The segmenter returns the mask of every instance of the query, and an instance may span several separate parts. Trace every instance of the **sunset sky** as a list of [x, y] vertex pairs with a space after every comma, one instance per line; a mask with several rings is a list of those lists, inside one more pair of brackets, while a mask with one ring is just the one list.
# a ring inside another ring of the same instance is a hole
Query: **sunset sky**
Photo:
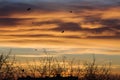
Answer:
[[[51, 46], [80, 47], [108, 47], [117, 49], [120, 48], [120, 45], [117, 43], [120, 43], [120, 4], [119, 0], [66, 0], [68, 1], [60, 0], [61, 1], [53, 0], [4, 0], [0, 0], [0, 45], [3, 46], [12, 46], [17, 47], [15, 46], [28, 47], [36, 47], [47, 46]], [[31, 10], [27, 11], [28, 8], [31, 8]], [[64, 33], [60, 33], [64, 30], [65, 31]]]
[[[50, 49], [51, 53], [59, 53], [61, 56], [61, 53], [66, 54], [85, 54], [83, 53], [92, 54], [100, 54], [113, 55], [118, 55], [120, 58], [120, 0], [0, 0], [0, 48], [1, 52], [10, 49], [8, 48], [13, 48], [13, 53], [19, 53], [19, 55], [17, 56], [22, 57], [24, 56], [18, 56], [21, 54], [29, 53], [30, 55], [29, 57], [33, 55], [32, 53], [36, 53], [38, 54], [40, 52], [36, 52], [32, 50], [35, 48], [40, 49], [45, 48]], [[119, 60], [120, 62], [120, 59], [117, 58], [116, 62], [119, 63], [117, 60]], [[29, 9], [30, 7], [30, 10], [26, 10]], [[115, 59], [115, 56], [114, 57], [113, 59]]]

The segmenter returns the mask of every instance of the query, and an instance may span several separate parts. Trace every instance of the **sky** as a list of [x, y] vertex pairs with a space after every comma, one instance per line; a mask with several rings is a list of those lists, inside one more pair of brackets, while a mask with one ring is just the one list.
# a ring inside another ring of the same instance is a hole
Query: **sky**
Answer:
[[[42, 53], [43, 53], [43, 48], [46, 48], [48, 52], [49, 52], [54, 55], [54, 54], [61, 55], [66, 55], [71, 54], [69, 56], [73, 54], [75, 56], [79, 54], [97, 54], [98, 57], [100, 54], [106, 58], [111, 60], [112, 58], [114, 64], [120, 66], [118, 57], [120, 56], [120, 1], [118, 0], [0, 0], [0, 53], [6, 52], [7, 53], [11, 48], [13, 52], [13, 54], [17, 54], [17, 57], [40, 57], [45, 55], [38, 55]], [[36, 48], [38, 51], [33, 50]], [[101, 57], [99, 57], [102, 61]], [[26, 10], [29, 9], [30, 7], [30, 10]], [[33, 54], [35, 53], [36, 55]], [[89, 57], [85, 58], [86, 59]]]
[[[119, 54], [120, 44], [119, 46], [120, 40], [120, 1], [118, 0], [66, 0], [68, 1], [62, 0], [59, 1], [55, 0], [4, 0], [0, 0], [0, 46], [3, 47], [29, 47], [29, 48], [33, 47], [37, 48], [44, 47], [68, 47], [72, 48], [70, 47], [76, 48], [74, 47], [85, 48], [94, 48], [103, 49], [101, 48], [107, 49], [111, 49], [118, 52], [117, 54]], [[31, 8], [29, 11], [26, 9]]]

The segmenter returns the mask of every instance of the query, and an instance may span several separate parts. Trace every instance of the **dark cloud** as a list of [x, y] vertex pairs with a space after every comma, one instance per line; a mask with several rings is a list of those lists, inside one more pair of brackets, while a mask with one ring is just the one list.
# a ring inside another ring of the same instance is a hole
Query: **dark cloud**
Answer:
[[[62, 10], [66, 7], [62, 5], [63, 6], [59, 6], [62, 4], [56, 3], [44, 2], [34, 3], [30, 4], [32, 3], [25, 3], [24, 1], [22, 2], [14, 2], [16, 3], [10, 2], [6, 2], [2, 1], [1, 3], [0, 1], [1, 6], [0, 4], [0, 16], [10, 16], [14, 14], [20, 14], [24, 15], [22, 14], [26, 15], [30, 13], [28, 12], [40, 12], [38, 13], [42, 12], [45, 13], [43, 12], [47, 13], [50, 12], [48, 13], [53, 12], [54, 12]], [[31, 11], [27, 12], [29, 11], [25, 10], [29, 8], [31, 8]]]
[[[44, 12], [48, 14], [52, 12], [65, 11], [69, 13], [69, 11], [72, 11], [73, 14], [77, 14], [75, 15], [80, 17], [77, 18], [79, 18], [83, 17], [85, 20], [83, 21], [85, 25], [86, 24], [88, 23], [93, 24], [101, 24], [102, 26], [98, 28], [82, 28], [80, 24], [73, 22], [63, 22], [63, 21], [58, 19], [54, 20], [52, 20], [52, 16], [54, 15], [51, 16], [51, 20], [45, 21], [44, 20], [39, 22], [39, 21], [34, 20], [31, 18], [0, 18], [0, 27], [4, 27], [8, 26], [13, 27], [17, 25], [23, 25], [28, 27], [28, 25], [34, 26], [34, 28], [33, 27], [29, 29], [22, 29], [14, 30], [17, 31], [30, 31], [41, 30], [43, 29], [39, 29], [35, 28], [35, 26], [40, 26], [45, 24], [49, 25], [50, 24], [55, 24], [57, 25], [56, 28], [50, 29], [47, 30], [59, 31], [69, 31], [73, 32], [75, 31], [79, 32], [84, 31], [88, 33], [88, 34], [91, 33], [96, 34], [100, 34], [106, 31], [109, 32], [113, 32], [117, 35], [113, 36], [109, 36], [109, 33], [108, 36], [98, 36], [92, 37], [94, 36], [88, 36], [88, 38], [119, 38], [120, 32], [117, 30], [120, 30], [120, 20], [118, 19], [101, 19], [101, 14], [94, 15], [94, 14], [89, 16], [89, 15], [90, 14], [86, 13], [87, 16], [80, 15], [80, 11], [83, 15], [84, 14], [84, 10], [90, 10], [88, 11], [97, 10], [104, 10], [110, 8], [110, 6], [104, 5], [105, 6], [96, 6], [96, 3], [95, 3], [92, 5], [85, 3], [83, 4], [78, 2], [80, 2], [79, 0], [78, 1], [77, 3], [73, 4], [74, 3], [69, 3], [63, 4], [65, 3], [51, 2], [45, 2], [31, 3], [19, 2], [0, 2], [0, 16], [11, 16], [15, 14], [27, 15], [28, 14], [31, 12], [37, 12], [37, 15], [39, 12], [41, 17], [43, 15], [45, 15], [40, 13], [45, 13]], [[37, 34], [39, 35], [9, 35], [11, 36], [28, 37], [56, 37], [52, 35], [41, 35]], [[65, 38], [81, 38], [78, 36], [65, 36]], [[31, 22], [27, 24], [24, 22], [29, 20], [33, 20], [33, 25], [31, 21], [28, 22]], [[2, 32], [7, 32], [7, 30], [0, 30]], [[29, 8], [31, 8], [31, 10], [29, 11], [25, 10]], [[10, 31], [13, 32], [15, 32], [14, 31]], [[8, 31], [10, 32], [9, 29]], [[48, 29], [44, 29], [46, 30]]]
[[[85, 30], [85, 31], [95, 34], [102, 34], [103, 32], [107, 32], [106, 35], [107, 36], [101, 36], [103, 35], [99, 36], [95, 35], [97, 36], [89, 36], [86, 38], [90, 38], [94, 39], [92, 38], [99, 39], [120, 39], [120, 19], [102, 19], [98, 17], [90, 17], [85, 19], [85, 23], [95, 24], [99, 24], [102, 26], [98, 28], [88, 29], [90, 28], [86, 29]], [[111, 33], [109, 34], [113, 33], [115, 35], [112, 36], [107, 33]]]
[[24, 21], [31, 20], [34, 18], [0, 18], [0, 27], [3, 27], [8, 26], [13, 27], [17, 25], [23, 25], [24, 23]]
[[99, 7], [97, 7], [95, 8], [94, 4], [93, 6], [89, 5], [82, 5], [80, 2], [79, 5], [73, 4], [75, 5], [69, 5], [69, 9], [73, 10], [73, 12], [77, 14], [82, 13], [84, 13], [85, 10], [94, 10], [99, 9], [99, 10], [103, 8]]
[[60, 20], [55, 19], [57, 20], [52, 20], [42, 21], [38, 22], [40, 21], [34, 21], [32, 25], [37, 26], [48, 24], [48, 25], [51, 24], [60, 24], [64, 22]]
[[[38, 29], [34, 27], [34, 28], [23, 29], [11, 30], [0, 30], [0, 32], [15, 32], [20, 31], [18, 32], [29, 31], [39, 31], [44, 30], [49, 31], [51, 30], [56, 31], [60, 31], [60, 32], [64, 30], [65, 31], [70, 31], [75, 32], [73, 31], [82, 32], [86, 32], [88, 33], [84, 35], [86, 35], [90, 33], [97, 34], [102, 34], [104, 32], [114, 32], [115, 36], [109, 36], [109, 33], [108, 36], [89, 36], [89, 35], [86, 37], [91, 38], [103, 38], [101, 37], [106, 38], [116, 38], [118, 37], [119, 39], [120, 33], [118, 30], [120, 30], [119, 23], [120, 21], [117, 19], [105, 19], [90, 17], [92, 18], [86, 18], [85, 23], [95, 24], [97, 22], [98, 24], [102, 24], [102, 27], [96, 28], [82, 28], [80, 24], [72, 22], [64, 22], [60, 20], [56, 20], [40, 21], [42, 22], [36, 21], [36, 22], [34, 21], [32, 25], [37, 26], [35, 25], [39, 25], [41, 28], [41, 25], [48, 24], [48, 25], [50, 24], [54, 24], [59, 25], [55, 27], [57, 28], [47, 29]], [[5, 26], [9, 26], [9, 24], [12, 28], [12, 26], [14, 27], [16, 25], [25, 24], [20, 22], [23, 22], [27, 20], [32, 20], [32, 18], [1, 18], [0, 21], [0, 27]], [[35, 34], [37, 35], [10, 35], [8, 36], [19, 37], [34, 37], [32, 38], [37, 37], [58, 37], [58, 36], [39, 34]], [[82, 38], [79, 36], [62, 36], [62, 38]], [[43, 25], [42, 27], [44, 27]]]
[[101, 24], [106, 27], [114, 27], [120, 25], [120, 19], [103, 19], [100, 17], [100, 13], [99, 15], [88, 16], [84, 16], [84, 23], [97, 24], [95, 23]]
[[71, 22], [67, 22], [65, 23], [65, 22], [60, 24], [59, 23], [57, 27], [52, 29], [52, 30], [57, 31], [64, 31], [62, 30], [67, 31], [78, 31], [82, 30], [81, 26], [77, 23]]
[[86, 24], [88, 23], [93, 24], [100, 23], [101, 19], [99, 16], [100, 16], [100, 14], [98, 15], [87, 16], [83, 16], [84, 20], [83, 23]]
[[85, 30], [91, 31], [95, 33], [101, 33], [105, 31], [116, 31], [112, 29], [115, 29], [120, 30], [120, 19], [103, 19], [98, 16], [85, 16], [84, 18], [84, 22], [83, 20], [84, 24], [89, 24], [87, 23], [95, 25], [93, 24], [99, 24], [102, 26], [100, 28], [88, 29]]
[[29, 6], [30, 7], [35, 8], [35, 6], [30, 4], [23, 3], [19, 3], [5, 2], [0, 2], [0, 4], [3, 4], [1, 5], [0, 6], [0, 16], [10, 16], [14, 14], [23, 14], [27, 13], [26, 10]]
[[106, 36], [89, 36], [86, 38], [91, 39], [120, 39], [120, 35], [112, 36], [108, 36], [110, 35]]
[[95, 34], [102, 34], [102, 33], [107, 31], [108, 32], [112, 32], [113, 30], [111, 28], [107, 27], [102, 27], [98, 28], [91, 28], [93, 29], [88, 28], [84, 29], [84, 31], [89, 32]]
[[120, 29], [120, 19], [103, 19], [103, 21], [102, 19], [100, 23], [104, 26], [108, 27], [112, 28], [110, 27], [115, 28], [116, 28]]
[[[31, 38], [40, 37], [56, 37], [54, 35], [46, 34], [26, 34], [22, 35], [5, 35], [3, 36], [7, 36], [11, 37], [9, 36], [14, 37], [22, 37], [20, 38], [27, 37], [33, 37]], [[0, 36], [2, 36], [1, 34]]]
[[34, 1], [33, 3], [31, 2], [19, 1], [21, 2], [16, 2], [8, 1], [10, 2], [6, 1], [1, 1], [0, 4], [1, 4], [0, 7], [0, 16], [10, 16], [14, 14], [22, 14], [27, 15], [29, 13], [26, 9], [30, 8], [31, 9], [30, 12], [37, 12], [41, 13], [39, 12], [44, 13], [44, 12], [47, 13], [60, 11], [64, 11], [69, 12], [70, 9], [70, 11], [73, 10], [73, 12], [78, 13], [79, 13], [81, 10], [83, 14], [83, 10], [97, 10], [95, 9], [105, 10], [105, 9], [110, 7], [109, 5], [108, 7], [102, 6], [97, 6], [97, 5], [90, 2], [89, 1], [89, 5], [88, 2], [81, 3], [81, 1], [79, 1], [76, 3], [76, 1], [72, 1], [75, 2], [74, 5], [71, 1], [71, 3], [60, 3], [56, 1], [57, 2], [43, 1]]
[[[63, 3], [60, 3], [56, 1], [55, 2], [47, 1], [33, 1], [33, 4], [32, 2], [20, 1], [16, 2], [8, 1], [10, 2], [6, 1], [8, 2], [4, 1], [1, 1], [0, 4], [1, 4], [0, 7], [0, 16], [11, 16], [15, 14], [17, 14], [26, 15], [30, 13], [35, 13], [33, 12], [38, 13], [52, 13], [61, 11], [65, 12], [64, 11], [66, 12], [73, 11], [74, 14], [84, 13], [84, 9], [85, 11], [87, 10], [91, 10], [89, 11], [94, 10], [105, 10], [111, 7], [112, 6], [105, 6], [101, 5], [103, 6], [97, 6], [94, 2], [94, 4], [91, 2], [89, 2], [87, 1], [83, 3], [83, 1], [78, 1], [76, 4], [76, 1], [73, 1], [73, 3], [68, 1], [70, 3], [65, 3], [66, 2], [62, 1]], [[25, 9], [27, 9], [29, 8], [32, 10], [28, 11]]]

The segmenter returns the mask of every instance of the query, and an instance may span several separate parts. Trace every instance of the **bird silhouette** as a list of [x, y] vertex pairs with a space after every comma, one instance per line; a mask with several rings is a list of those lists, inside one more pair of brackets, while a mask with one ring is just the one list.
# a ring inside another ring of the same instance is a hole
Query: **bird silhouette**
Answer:
[[64, 29], [63, 31], [60, 33], [64, 33]]
[[31, 9], [32, 8], [27, 8], [27, 11], [30, 11]]
[[73, 11], [70, 11], [70, 13], [73, 13]]

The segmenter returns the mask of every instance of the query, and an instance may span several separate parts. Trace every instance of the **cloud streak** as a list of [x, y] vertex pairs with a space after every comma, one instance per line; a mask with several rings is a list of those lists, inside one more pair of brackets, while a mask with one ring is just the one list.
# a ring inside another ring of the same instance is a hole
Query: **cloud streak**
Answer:
[[[63, 44], [65, 43], [71, 45], [75, 44], [79, 44], [84, 43], [82, 44], [87, 45], [91, 44], [90, 42], [86, 44], [85, 44], [84, 40], [80, 42], [79, 41], [79, 40], [84, 39], [89, 40], [94, 39], [92, 40], [96, 39], [96, 45], [97, 45], [99, 41], [97, 39], [107, 40], [110, 39], [115, 41], [119, 41], [117, 40], [120, 39], [120, 18], [119, 14], [120, 14], [119, 8], [120, 10], [119, 1], [108, 0], [106, 1], [100, 0], [102, 1], [90, 0], [80, 0], [60, 1], [58, 2], [54, 0], [50, 1], [46, 0], [45, 1], [41, 0], [35, 1], [32, 0], [28, 2], [28, 1], [13, 0], [11, 1], [0, 1], [0, 28], [0, 36], [1, 40], [0, 44], [4, 45], [3, 44], [2, 42], [13, 43], [20, 43], [18, 42], [32, 44], [32, 42], [35, 43], [39, 43], [41, 42], [47, 45], [56, 44]], [[27, 12], [27, 8], [31, 8], [31, 10]], [[66, 31], [62, 34], [61, 31]], [[71, 11], [73, 12], [71, 14], [70, 10]], [[117, 44], [114, 45], [118, 46]], [[70, 40], [69, 41], [69, 42], [66, 41]]]

